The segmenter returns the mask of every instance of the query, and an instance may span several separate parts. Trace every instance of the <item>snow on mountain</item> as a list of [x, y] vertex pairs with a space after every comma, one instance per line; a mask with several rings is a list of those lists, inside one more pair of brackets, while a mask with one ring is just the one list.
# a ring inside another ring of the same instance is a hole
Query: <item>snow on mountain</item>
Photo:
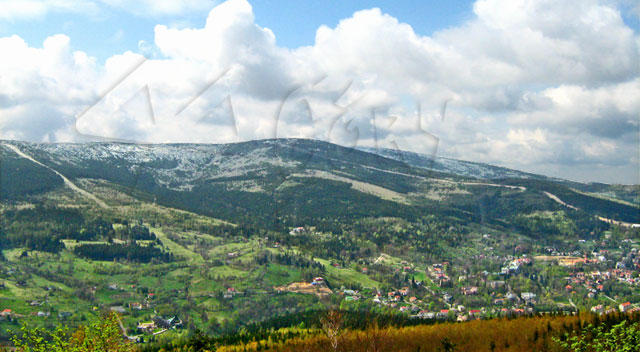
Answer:
[[358, 149], [396, 160], [404, 162], [413, 167], [417, 167], [441, 172], [454, 174], [462, 176], [474, 177], [484, 179], [521, 178], [550, 180], [553, 179], [546, 176], [533, 174], [507, 168], [481, 163], [466, 161], [443, 157], [425, 155], [417, 153], [398, 150], [382, 148], [359, 147]]

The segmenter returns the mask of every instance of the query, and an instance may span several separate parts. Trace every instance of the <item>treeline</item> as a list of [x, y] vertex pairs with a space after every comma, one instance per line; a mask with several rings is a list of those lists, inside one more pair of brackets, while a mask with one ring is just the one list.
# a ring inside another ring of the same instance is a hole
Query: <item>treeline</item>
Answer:
[[275, 254], [268, 251], [264, 251], [255, 256], [254, 261], [259, 265], [265, 265], [268, 263], [275, 263], [288, 266], [292, 266], [301, 269], [316, 269], [319, 274], [324, 273], [325, 271], [325, 266], [318, 262], [305, 256], [297, 254], [293, 252], [277, 253]]
[[[295, 338], [303, 338], [315, 335], [322, 329], [323, 321], [326, 311], [322, 310], [309, 310], [307, 311], [280, 315], [261, 322], [250, 323], [239, 328], [233, 333], [229, 333], [218, 336], [209, 336], [198, 330], [190, 338], [183, 340], [178, 340], [166, 343], [151, 344], [143, 347], [141, 351], [158, 351], [163, 349], [167, 351], [177, 351], [184, 347], [188, 351], [202, 351], [222, 346], [244, 345], [257, 341], [285, 342]], [[339, 310], [341, 317], [341, 329], [364, 330], [373, 326], [386, 327], [401, 327], [425, 324], [425, 320], [413, 318], [396, 312], [353, 311]]]
[[270, 231], [253, 224], [247, 224], [241, 223], [241, 225], [217, 224], [209, 224], [198, 222], [189, 222], [181, 224], [183, 226], [183, 230], [191, 230], [213, 236], [213, 237], [230, 238], [241, 237], [239, 238], [264, 237], [269, 235]]
[[144, 351], [267, 351], [350, 351], [354, 352], [385, 351], [411, 352], [418, 351], [607, 351], [637, 351], [640, 338], [640, 314], [613, 314], [600, 317], [586, 313], [579, 315], [560, 315], [528, 316], [513, 318], [498, 318], [459, 323], [424, 324], [400, 326], [377, 324], [375, 319], [370, 320], [364, 329], [350, 327], [348, 315], [343, 312], [322, 313], [316, 312], [317, 324], [310, 328], [302, 324], [296, 327], [267, 329], [260, 327], [257, 331], [245, 330], [238, 334], [214, 338], [198, 332], [188, 339], [161, 346], [157, 345], [144, 347]]
[[129, 242], [140, 240], [156, 241], [156, 236], [146, 226], [122, 221], [122, 226], [115, 232], [113, 223], [121, 220], [115, 219], [92, 218], [87, 216], [77, 209], [38, 205], [32, 208], [20, 209], [10, 209], [5, 211], [0, 219], [0, 248], [19, 248], [56, 253], [65, 248], [62, 239], [69, 239], [79, 241], [94, 241], [103, 240], [111, 243], [115, 238]]
[[126, 227], [118, 232], [120, 239], [125, 240], [131, 241], [140, 240], [157, 240], [155, 233], [151, 232], [146, 226], [140, 225], [134, 225]]
[[155, 259], [161, 262], [169, 262], [174, 260], [173, 254], [168, 252], [163, 251], [154, 245], [142, 246], [133, 244], [83, 244], [75, 247], [73, 252], [77, 255], [89, 259], [101, 261], [124, 260], [142, 263], [148, 263]]
[[55, 189], [63, 184], [63, 180], [52, 171], [33, 162], [18, 156], [4, 147], [0, 147], [0, 200], [21, 200], [33, 195], [44, 193]]
[[78, 234], [81, 227], [85, 220], [81, 213], [75, 209], [71, 209], [38, 205], [34, 208], [20, 209], [10, 209], [5, 211], [0, 219], [0, 248], [9, 248], [24, 247], [30, 250], [36, 250], [55, 253], [64, 248], [64, 244], [60, 240], [61, 238]]
[[509, 221], [517, 231], [531, 238], [538, 239], [549, 239], [550, 236], [564, 236], [564, 238], [592, 238], [596, 239], [611, 227], [609, 224], [598, 219], [594, 216], [583, 211], [568, 210], [564, 212], [564, 216], [552, 217], [530, 214], [519, 214], [510, 218]]

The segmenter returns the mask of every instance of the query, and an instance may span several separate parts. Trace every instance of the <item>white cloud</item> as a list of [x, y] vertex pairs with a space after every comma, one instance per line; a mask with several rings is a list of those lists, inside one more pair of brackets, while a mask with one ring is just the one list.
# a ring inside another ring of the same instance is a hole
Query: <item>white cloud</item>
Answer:
[[94, 2], [86, 0], [0, 0], [0, 20], [18, 20], [42, 17], [51, 12], [59, 12], [83, 14], [93, 14], [98, 11], [98, 7]]
[[144, 17], [155, 17], [178, 16], [196, 12], [209, 10], [219, 1], [211, 0], [142, 0], [136, 1], [114, 0], [0, 0], [0, 20], [7, 20], [11, 21], [40, 18], [50, 13], [70, 13], [94, 16], [109, 10], [118, 10]]
[[121, 10], [143, 16], [155, 16], [178, 15], [182, 15], [190, 12], [201, 11], [206, 11], [210, 9], [218, 2], [214, 0], [142, 0], [136, 1], [114, 0], [99, 0], [103, 3]]
[[[152, 59], [130, 52], [114, 55], [102, 66], [84, 52], [72, 52], [66, 35], [50, 36], [40, 48], [29, 48], [19, 36], [0, 38], [0, 51], [15, 54], [0, 57], [0, 137], [39, 140], [81, 140], [87, 135], [154, 142], [223, 142], [272, 137], [314, 137], [340, 143], [394, 147], [504, 165], [572, 178], [574, 168], [582, 173], [586, 167], [621, 170], [610, 178], [633, 183], [637, 173], [628, 171], [638, 166], [637, 141], [640, 86], [640, 36], [622, 22], [620, 11], [608, 3], [586, 0], [578, 4], [549, 1], [514, 1], [480, 0], [474, 5], [475, 19], [429, 36], [418, 36], [411, 27], [376, 9], [359, 11], [333, 28], [319, 27], [314, 45], [293, 50], [277, 46], [274, 33], [256, 24], [251, 5], [244, 0], [230, 0], [212, 9], [202, 29], [156, 25], [154, 42], [139, 44]], [[210, 2], [162, 2], [155, 15], [191, 11]], [[108, 0], [109, 6], [125, 6], [117, 0]], [[447, 101], [446, 118], [440, 116]], [[422, 107], [419, 117], [415, 103]], [[608, 176], [603, 170], [596, 177]]]

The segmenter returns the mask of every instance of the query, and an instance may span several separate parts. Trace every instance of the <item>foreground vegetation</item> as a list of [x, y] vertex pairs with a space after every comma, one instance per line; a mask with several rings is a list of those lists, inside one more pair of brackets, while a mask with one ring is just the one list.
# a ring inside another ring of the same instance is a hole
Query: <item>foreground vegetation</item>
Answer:
[[123, 338], [120, 332], [119, 317], [113, 313], [94, 323], [81, 326], [71, 334], [67, 328], [59, 327], [52, 332], [37, 328], [22, 327], [21, 333], [12, 338], [18, 351], [30, 352], [67, 351], [82, 352], [107, 351], [111, 352], [128, 351], [188, 352], [207, 351], [231, 352], [250, 351], [343, 351], [347, 352], [418, 351], [553, 351], [596, 352], [615, 351], [632, 352], [640, 350], [640, 314], [616, 314], [601, 316], [586, 314], [577, 315], [541, 316], [480, 320], [470, 322], [404, 326], [380, 325], [378, 319], [374, 319], [362, 329], [348, 328], [354, 312], [329, 311], [315, 316], [320, 324], [307, 327], [302, 326], [274, 329], [250, 331], [244, 330], [231, 336], [209, 337], [198, 331], [186, 339], [179, 339], [169, 343], [137, 346]]

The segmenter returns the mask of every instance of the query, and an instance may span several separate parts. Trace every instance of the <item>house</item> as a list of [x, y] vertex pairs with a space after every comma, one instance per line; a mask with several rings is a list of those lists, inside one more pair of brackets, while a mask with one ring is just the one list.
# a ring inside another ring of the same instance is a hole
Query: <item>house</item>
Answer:
[[38, 317], [46, 317], [50, 316], [50, 312], [38, 311], [37, 314]]
[[142, 310], [145, 306], [145, 304], [138, 302], [132, 302], [128, 304], [131, 309], [138, 310]]
[[622, 313], [629, 311], [631, 308], [631, 303], [629, 302], [625, 302], [621, 304], [620, 303], [619, 308], [620, 312], [624, 312]]
[[343, 291], [344, 295], [349, 296], [354, 296], [358, 295], [358, 292], [354, 290], [348, 289], [346, 289]]
[[71, 316], [72, 314], [71, 312], [63, 311], [64, 312], [59, 312], [58, 315], [59, 318], [66, 318]]
[[462, 289], [462, 293], [465, 295], [477, 295], [478, 293], [478, 287], [473, 286], [471, 287], [463, 287]]
[[603, 310], [603, 305], [598, 305], [591, 307], [590, 311], [593, 313], [602, 313], [604, 309]]
[[435, 313], [424, 310], [421, 310], [417, 315], [417, 317], [424, 319], [434, 319], [436, 315]]
[[469, 312], [468, 312], [470, 317], [475, 317], [481, 314], [483, 312], [480, 310], [469, 310]]
[[388, 292], [388, 299], [395, 302], [399, 301], [401, 296], [400, 295], [399, 293], [395, 291], [390, 291], [392, 292]]
[[167, 319], [167, 322], [172, 326], [170, 327], [178, 328], [182, 326], [182, 321], [176, 316], [170, 317], [172, 318]]
[[513, 294], [515, 293], [509, 292], [504, 296], [508, 299], [512, 301], [518, 300], [518, 299], [517, 295]]
[[119, 290], [119, 288], [117, 284], [109, 284], [108, 287], [108, 289], [113, 290], [117, 290], [115, 291]]
[[521, 298], [526, 301], [534, 301], [536, 298], [536, 294], [531, 292], [522, 292], [521, 294]]
[[447, 318], [449, 314], [449, 310], [445, 309], [441, 310], [435, 316], [439, 319], [445, 319]]
[[442, 287], [445, 286], [451, 286], [451, 282], [450, 278], [447, 275], [441, 274], [437, 276], [438, 285]]
[[182, 323], [180, 319], [179, 320], [177, 316], [167, 319], [165, 319], [157, 315], [152, 318], [153, 323], [158, 327], [166, 329], [169, 329], [175, 326], [179, 323], [180, 326]]
[[237, 258], [239, 256], [238, 253], [239, 252], [228, 252], [227, 254], [228, 258]]
[[145, 333], [149, 333], [153, 331], [156, 327], [155, 323], [153, 322], [144, 322], [146, 323], [141, 323], [137, 325], [138, 332], [139, 331]]
[[294, 228], [289, 232], [291, 236], [292, 235], [301, 234], [307, 231], [305, 229], [304, 227], [297, 227], [295, 228]]
[[0, 316], [4, 317], [8, 317], [12, 314], [12, 310], [10, 309], [4, 309], [1, 313], [0, 311]]
[[311, 284], [314, 285], [324, 285], [325, 283], [325, 282], [324, 278], [320, 277], [315, 277], [317, 278], [314, 278]]
[[125, 309], [123, 306], [113, 306], [109, 308], [111, 309], [110, 310], [114, 312], [121, 313], [125, 313], [126, 310]]

